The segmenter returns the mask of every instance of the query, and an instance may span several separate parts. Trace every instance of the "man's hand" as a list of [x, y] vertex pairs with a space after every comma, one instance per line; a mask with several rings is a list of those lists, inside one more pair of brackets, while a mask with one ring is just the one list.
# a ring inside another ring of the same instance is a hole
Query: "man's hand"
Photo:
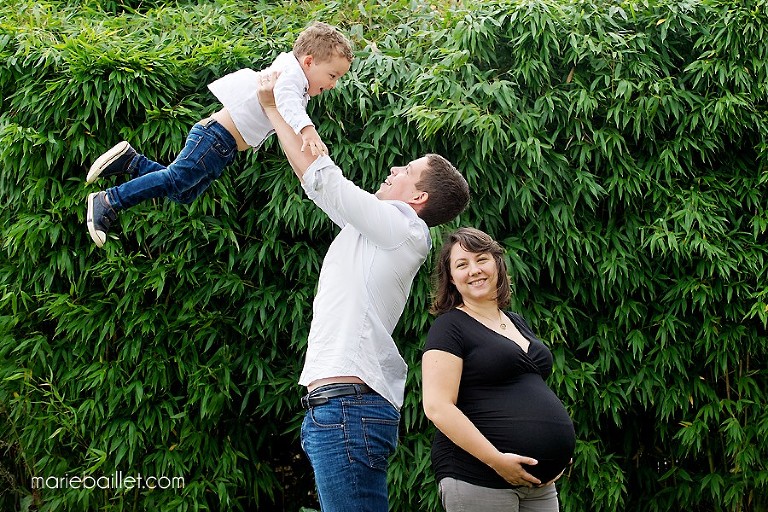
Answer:
[[[276, 104], [274, 96], [274, 85], [280, 73], [276, 71], [263, 71], [259, 77], [259, 82], [257, 90], [260, 103], [265, 110], [276, 109]], [[302, 141], [301, 152], [308, 148], [310, 149], [312, 156], [328, 155], [328, 149], [319, 136], [314, 126], [308, 125], [302, 129], [301, 134]]]
[[302, 182], [304, 174], [317, 157], [301, 150], [304, 143], [300, 136], [295, 133], [292, 127], [288, 125], [277, 110], [273, 91], [275, 82], [280, 73], [267, 71], [261, 73], [257, 80], [257, 92], [260, 103], [273, 127], [283, 150], [294, 172]]
[[273, 89], [274, 89], [275, 82], [280, 73], [276, 72], [265, 71], [260, 74], [259, 83], [257, 88], [258, 92], [259, 101], [263, 108], [267, 109], [270, 108], [276, 108], [276, 106]]

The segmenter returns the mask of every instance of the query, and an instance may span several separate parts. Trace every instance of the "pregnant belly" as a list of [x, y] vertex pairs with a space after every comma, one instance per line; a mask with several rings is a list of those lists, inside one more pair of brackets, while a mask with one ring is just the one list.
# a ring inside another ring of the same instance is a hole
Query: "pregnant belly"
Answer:
[[539, 462], [535, 465], [523, 465], [528, 472], [537, 478], [543, 483], [550, 482], [561, 474], [568, 466], [572, 460], [573, 450], [564, 449], [559, 456], [550, 458], [544, 457], [534, 457]]
[[534, 458], [539, 463], [525, 468], [544, 483], [550, 481], [566, 468], [573, 456], [575, 445], [575, 433], [573, 424], [562, 402], [545, 386], [539, 385], [529, 389], [524, 397], [517, 394], [507, 395], [502, 402], [497, 395], [491, 402], [476, 401], [474, 410], [468, 412], [468, 416], [491, 443], [503, 453], [513, 453]]
[[489, 440], [495, 444], [500, 451], [531, 457], [537, 460], [538, 464], [525, 466], [527, 471], [538, 478], [543, 482], [547, 482], [558, 476], [567, 466], [572, 458], [575, 446], [575, 432], [572, 424], [569, 419], [567, 422], [515, 422], [505, 437], [492, 440], [494, 435], [489, 435]]

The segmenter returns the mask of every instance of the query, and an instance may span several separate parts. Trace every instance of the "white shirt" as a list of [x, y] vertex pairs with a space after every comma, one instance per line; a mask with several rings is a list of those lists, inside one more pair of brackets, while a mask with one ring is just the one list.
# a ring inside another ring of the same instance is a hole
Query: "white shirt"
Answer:
[[[258, 149], [267, 137], [275, 132], [259, 101], [257, 92], [259, 72], [245, 68], [221, 77], [208, 85], [209, 89], [229, 112], [236, 127], [247, 144]], [[309, 99], [308, 90], [309, 84], [303, 69], [293, 53], [287, 52], [279, 55], [267, 70], [278, 70], [282, 72], [275, 82], [274, 91], [276, 107], [283, 118], [297, 134], [305, 127], [313, 124], [306, 111]]]
[[425, 260], [431, 247], [431, 238], [426, 224], [406, 202], [381, 200], [348, 181], [329, 157], [324, 156], [317, 159], [305, 172], [303, 186], [308, 196], [342, 229], [330, 246], [322, 265], [313, 311], [305, 363], [299, 383], [306, 386], [318, 379], [341, 376], [357, 376], [399, 410], [403, 402], [407, 367], [392, 338], [392, 333], [404, 309], [416, 273]]

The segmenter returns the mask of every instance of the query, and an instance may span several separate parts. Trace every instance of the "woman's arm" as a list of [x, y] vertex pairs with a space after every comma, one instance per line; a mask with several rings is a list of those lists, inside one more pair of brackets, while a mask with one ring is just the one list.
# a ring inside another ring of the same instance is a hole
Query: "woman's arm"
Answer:
[[463, 360], [455, 355], [439, 350], [429, 350], [424, 353], [422, 362], [423, 399], [425, 414], [443, 434], [447, 436], [452, 442], [492, 468], [510, 484], [528, 486], [539, 485], [541, 481], [526, 471], [521, 464], [536, 465], [537, 461], [531, 458], [509, 453], [503, 453], [496, 449], [468, 418], [456, 406], [460, 381], [463, 367]]

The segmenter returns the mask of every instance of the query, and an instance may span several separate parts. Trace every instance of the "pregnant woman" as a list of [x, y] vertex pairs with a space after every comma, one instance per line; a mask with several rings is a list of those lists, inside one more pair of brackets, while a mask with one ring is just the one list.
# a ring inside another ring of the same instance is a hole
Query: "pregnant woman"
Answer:
[[531, 330], [521, 316], [504, 310], [509, 304], [511, 293], [502, 247], [484, 232], [471, 228], [460, 228], [445, 239], [435, 270], [437, 288], [431, 310], [437, 317], [429, 331], [422, 359], [424, 411], [437, 428], [432, 448], [432, 465], [438, 482], [441, 501], [447, 512], [470, 510], [474, 512], [509, 511], [558, 512], [559, 504], [554, 482], [571, 461], [575, 444], [575, 434], [572, 422], [562, 403], [545, 382], [552, 370], [552, 353]]

